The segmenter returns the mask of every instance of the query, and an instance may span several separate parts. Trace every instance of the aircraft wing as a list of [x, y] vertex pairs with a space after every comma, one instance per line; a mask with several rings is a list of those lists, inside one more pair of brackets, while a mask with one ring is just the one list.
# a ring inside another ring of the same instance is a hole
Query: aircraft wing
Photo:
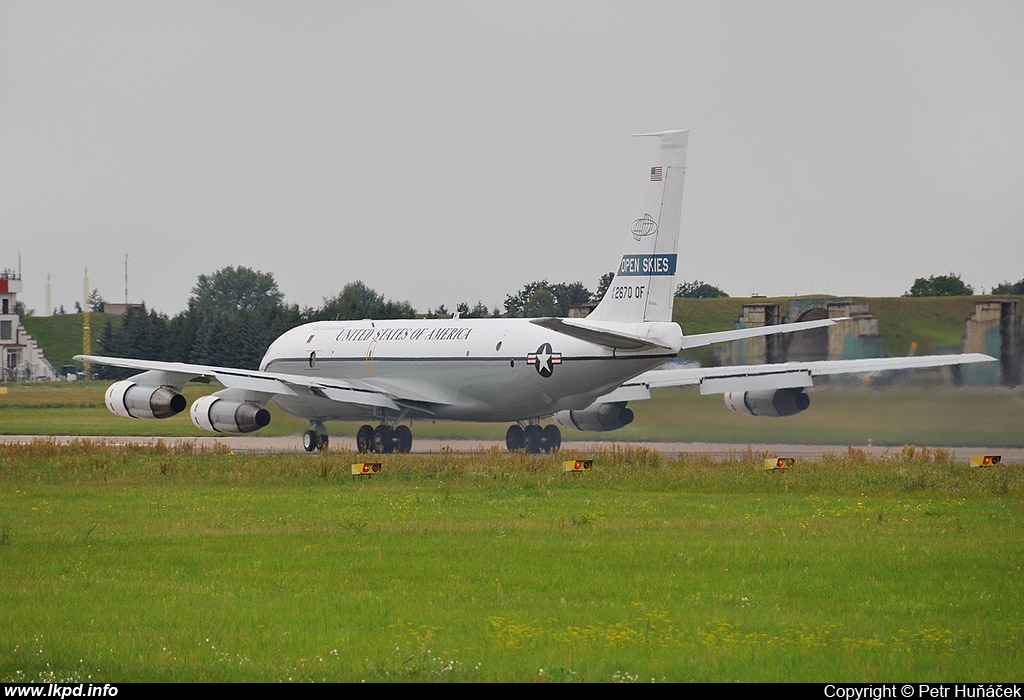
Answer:
[[850, 320], [849, 317], [831, 318], [771, 325], [691, 335], [683, 338], [681, 349], [686, 349], [747, 338], [806, 330], [834, 325], [839, 322]]
[[73, 358], [79, 362], [97, 364], [136, 370], [146, 376], [147, 383], [172, 386], [180, 390], [189, 381], [207, 382], [215, 380], [227, 388], [253, 395], [265, 400], [277, 395], [294, 396], [315, 396], [345, 403], [386, 408], [392, 410], [400, 410], [403, 402], [415, 403], [420, 410], [428, 410], [429, 404], [443, 404], [448, 402], [446, 397], [425, 393], [422, 386], [405, 392], [395, 386], [385, 389], [358, 381], [332, 379], [326, 380], [307, 376], [182, 363], [96, 356], [77, 355]]
[[717, 367], [676, 368], [650, 370], [628, 381], [611, 393], [601, 398], [599, 402], [647, 398], [644, 394], [653, 388], [699, 385], [701, 393], [706, 395], [739, 391], [752, 391], [808, 387], [812, 385], [814, 377], [841, 374], [853, 374], [898, 369], [925, 368], [994, 361], [993, 357], [978, 353], [827, 361], [809, 361], [772, 364]]

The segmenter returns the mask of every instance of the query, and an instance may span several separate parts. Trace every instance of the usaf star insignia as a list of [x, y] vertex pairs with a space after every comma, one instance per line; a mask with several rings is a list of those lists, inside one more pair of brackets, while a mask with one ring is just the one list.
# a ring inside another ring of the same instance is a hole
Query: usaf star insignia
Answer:
[[556, 353], [552, 351], [552, 347], [550, 343], [544, 343], [533, 353], [529, 353], [527, 357], [527, 364], [535, 366], [537, 371], [540, 376], [546, 378], [551, 376], [553, 372], [553, 366], [562, 362], [562, 358], [561, 353]]

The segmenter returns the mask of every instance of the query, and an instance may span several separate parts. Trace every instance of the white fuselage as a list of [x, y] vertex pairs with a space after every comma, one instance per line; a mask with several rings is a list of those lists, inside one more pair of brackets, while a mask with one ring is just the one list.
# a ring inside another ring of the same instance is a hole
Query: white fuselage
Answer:
[[[400, 396], [408, 418], [478, 421], [521, 421], [547, 416], [562, 410], [581, 410], [628, 379], [676, 357], [676, 351], [663, 349], [641, 352], [615, 350], [541, 327], [525, 319], [455, 319], [432, 320], [344, 321], [311, 323], [288, 331], [271, 344], [260, 366], [263, 371], [323, 378], [324, 382], [341, 381], [353, 386]], [[279, 395], [273, 400], [289, 413], [314, 420], [355, 420], [381, 416], [381, 410], [317, 397]], [[660, 334], [679, 341], [682, 337], [677, 324], [663, 322]]]

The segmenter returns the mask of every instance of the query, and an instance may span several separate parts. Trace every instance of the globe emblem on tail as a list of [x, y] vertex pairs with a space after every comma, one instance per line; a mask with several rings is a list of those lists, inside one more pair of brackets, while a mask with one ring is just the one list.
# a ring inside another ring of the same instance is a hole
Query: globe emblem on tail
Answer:
[[635, 240], [639, 241], [644, 237], [656, 234], [658, 230], [657, 223], [649, 213], [645, 213], [643, 217], [637, 218], [633, 223], [631, 229], [632, 234]]

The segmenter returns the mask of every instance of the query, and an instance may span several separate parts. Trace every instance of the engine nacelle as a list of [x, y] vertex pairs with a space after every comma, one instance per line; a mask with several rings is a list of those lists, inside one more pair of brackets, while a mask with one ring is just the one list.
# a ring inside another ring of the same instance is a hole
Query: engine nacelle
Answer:
[[788, 388], [784, 389], [738, 392], [731, 392], [724, 394], [725, 403], [732, 411], [743, 415], [777, 417], [785, 417], [794, 415], [807, 409], [810, 403], [810, 397], [800, 388]]
[[105, 393], [105, 402], [108, 410], [118, 416], [147, 419], [163, 419], [171, 417], [183, 411], [187, 404], [186, 399], [172, 387], [164, 386], [159, 387], [140, 385], [131, 380], [124, 380], [112, 384]]
[[591, 406], [582, 410], [572, 410], [560, 411], [553, 416], [554, 421], [563, 428], [573, 428], [584, 431], [601, 432], [619, 429], [631, 423], [634, 417], [632, 410], [627, 407], [625, 402], [611, 402]]
[[191, 420], [196, 427], [207, 431], [233, 433], [250, 433], [269, 424], [271, 417], [269, 412], [264, 408], [249, 402], [228, 400], [214, 395], [202, 397], [193, 402], [190, 411]]

